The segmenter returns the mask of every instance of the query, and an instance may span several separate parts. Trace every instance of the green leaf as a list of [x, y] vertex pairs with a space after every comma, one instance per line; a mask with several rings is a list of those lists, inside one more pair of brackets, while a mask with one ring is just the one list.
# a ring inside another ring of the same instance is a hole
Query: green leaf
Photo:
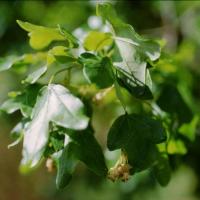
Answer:
[[22, 165], [26, 165], [28, 169], [29, 167], [34, 167], [40, 160], [42, 156], [49, 139], [49, 123], [53, 122], [58, 125], [63, 127], [78, 130], [85, 129], [88, 124], [88, 117], [84, 115], [84, 106], [82, 102], [76, 97], [71, 94], [69, 90], [64, 87], [60, 85], [49, 84], [48, 86], [44, 86], [41, 90], [38, 96], [37, 101], [34, 107], [31, 118], [32, 120], [27, 128], [25, 132], [24, 138], [23, 149], [23, 156]]
[[30, 23], [17, 20], [17, 22], [21, 28], [28, 32], [29, 32], [30, 42], [31, 47], [35, 49], [42, 49], [46, 47], [52, 43], [54, 41], [65, 41], [67, 40], [70, 44], [71, 45], [78, 44], [74, 42], [76, 42], [76, 38], [66, 31], [67, 30], [61, 32], [61, 29], [59, 28], [51, 28], [35, 25]]
[[164, 142], [166, 139], [166, 135], [163, 127], [160, 121], [155, 120], [149, 117], [135, 114], [125, 114], [116, 119], [109, 131], [108, 135], [108, 139], [107, 143], [109, 150], [124, 149], [128, 155], [129, 162], [133, 167], [133, 171], [140, 171], [147, 168], [151, 166], [155, 160], [157, 156], [157, 151], [156, 144]]
[[27, 63], [23, 61], [24, 57], [25, 56], [19, 56], [21, 57], [15, 56], [7, 56], [9, 57], [1, 58], [0, 59], [0, 72], [3, 71], [9, 70], [11, 68], [18, 65], [24, 65]]
[[13, 93], [12, 91], [12, 96], [1, 105], [0, 110], [1, 110], [9, 114], [13, 113], [19, 109], [24, 117], [29, 117], [31, 114], [33, 105], [34, 105], [36, 101], [36, 97], [38, 92], [41, 87], [40, 85], [35, 84], [29, 86], [22, 92], [13, 94], [14, 92]]
[[84, 74], [89, 83], [94, 83], [100, 88], [104, 88], [108, 87], [112, 85], [114, 81], [113, 82], [113, 77], [112, 64], [109, 58], [108, 57], [104, 57], [102, 58], [93, 54], [89, 53], [83, 53], [82, 55], [81, 53], [80, 59], [79, 59], [83, 65], [84, 66], [83, 71]]
[[179, 129], [179, 133], [183, 135], [187, 138], [192, 142], [194, 142], [195, 141], [196, 133], [197, 126], [199, 122], [199, 118], [196, 114], [196, 117], [195, 115], [190, 123], [186, 123], [182, 125]]
[[183, 141], [179, 139], [170, 139], [168, 142], [167, 146], [167, 150], [168, 154], [176, 154], [185, 155], [187, 153], [187, 149]]
[[94, 136], [92, 130], [88, 129], [85, 130], [80, 132], [80, 131], [76, 132], [71, 130], [67, 130], [67, 133], [70, 137], [70, 141], [62, 152], [61, 156], [58, 157], [57, 162], [58, 171], [57, 174], [56, 183], [58, 188], [62, 188], [66, 186], [69, 182], [71, 180], [72, 174], [77, 163], [77, 161], [81, 161], [85, 163], [87, 167], [98, 175], [101, 176], [106, 176], [107, 172], [107, 168], [105, 162], [104, 156], [100, 146], [96, 140]]
[[107, 168], [105, 162], [104, 156], [102, 150], [95, 137], [94, 136], [93, 130], [92, 130], [89, 128], [85, 130], [80, 132], [78, 132], [68, 133], [73, 141], [77, 144], [76, 154], [78, 159], [86, 164], [88, 168], [98, 175], [101, 176], [105, 176], [107, 173]]
[[89, 32], [84, 41], [84, 45], [83, 43], [85, 49], [89, 51], [99, 51], [106, 47], [111, 45], [113, 41], [112, 36], [110, 33], [105, 33], [96, 31], [92, 31], [90, 32]]
[[[125, 23], [119, 19], [114, 9], [111, 4], [105, 3], [107, 4], [99, 4], [97, 7], [97, 14], [110, 23], [112, 27], [115, 42], [119, 50], [121, 56], [122, 62], [114, 64], [120, 71], [126, 77], [127, 81], [121, 81], [121, 85], [128, 89], [132, 94], [138, 98], [147, 99], [151, 99], [153, 94], [150, 94], [150, 89], [147, 89], [149, 81], [146, 80], [148, 75], [148, 80], [150, 80], [149, 73], [147, 69], [147, 64], [148, 60], [153, 61], [157, 60], [160, 56], [160, 48], [159, 44], [152, 40], [142, 38], [142, 37], [137, 34], [131, 25]], [[134, 92], [132, 91], [137, 90]], [[121, 77], [118, 78], [121, 79]]]
[[56, 46], [54, 47], [50, 50], [48, 51], [47, 60], [48, 65], [54, 62], [55, 61], [57, 61], [61, 63], [61, 64], [64, 63], [72, 62], [76, 61], [76, 58], [72, 56], [69, 52], [69, 51], [66, 47], [62, 46]]
[[157, 103], [162, 110], [171, 114], [175, 115], [178, 119], [180, 123], [186, 123], [191, 121], [193, 116], [192, 112], [188, 105], [185, 102], [183, 98], [178, 90], [174, 85], [170, 84], [165, 84], [162, 86], [162, 90], [160, 95], [157, 101]]
[[72, 174], [77, 164], [78, 160], [75, 154], [74, 155], [74, 151], [76, 151], [76, 144], [72, 142], [70, 142], [64, 149], [59, 157], [57, 161], [57, 166], [58, 172], [57, 170], [56, 184], [58, 189], [61, 189], [65, 187], [70, 181], [72, 177]]
[[[131, 75], [132, 74], [127, 73], [121, 69], [117, 72], [117, 80], [119, 84], [119, 85], [125, 88], [134, 96], [139, 99], [145, 100], [152, 99], [153, 97], [152, 93], [149, 87], [146, 85], [142, 83]], [[149, 77], [147, 72], [146, 75], [149, 79], [146, 80], [147, 83], [147, 81], [151, 82], [151, 80], [150, 75]], [[148, 70], [147, 68], [146, 70]]]
[[155, 176], [155, 177], [161, 186], [165, 186], [169, 183], [171, 176], [171, 168], [169, 162], [168, 156], [165, 154], [161, 154], [163, 155], [160, 155], [158, 160], [154, 167], [153, 168], [153, 172]]
[[46, 65], [41, 67], [40, 68], [28, 75], [26, 79], [22, 81], [22, 83], [26, 83], [33, 84], [36, 82], [37, 82], [37, 81], [47, 70], [47, 66]]

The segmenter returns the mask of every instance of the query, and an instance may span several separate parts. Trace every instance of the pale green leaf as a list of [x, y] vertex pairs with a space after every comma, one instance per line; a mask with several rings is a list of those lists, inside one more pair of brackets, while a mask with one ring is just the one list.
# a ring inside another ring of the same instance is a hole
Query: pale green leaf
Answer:
[[187, 149], [183, 141], [179, 139], [178, 140], [173, 139], [169, 140], [169, 141], [167, 145], [167, 152], [170, 154], [179, 154], [183, 155], [187, 153]]
[[21, 82], [23, 83], [27, 83], [34, 84], [36, 81], [37, 83], [37, 81], [47, 70], [47, 66], [45, 66], [47, 65], [43, 66], [35, 71], [29, 74], [26, 79]]
[[96, 31], [93, 31], [89, 32], [84, 41], [84, 45], [83, 43], [85, 49], [91, 51], [99, 51], [103, 49], [105, 47], [111, 45], [113, 41], [112, 36], [110, 33], [105, 33]]
[[191, 122], [189, 123], [184, 123], [179, 129], [179, 133], [183, 135], [187, 138], [192, 142], [194, 142], [196, 136], [196, 132], [197, 126], [199, 122], [199, 118], [198, 116], [194, 116]]
[[[42, 49], [46, 47], [52, 43], [54, 41], [63, 41], [67, 40], [70, 43], [72, 43], [76, 40], [70, 33], [66, 34], [67, 33], [66, 30], [64, 35], [60, 30], [60, 28], [50, 28], [42, 26], [35, 25], [30, 23], [17, 20], [17, 22], [21, 28], [22, 28], [28, 32], [29, 32], [30, 42], [31, 47], [35, 49]], [[72, 38], [73, 38], [73, 42], [72, 42]]]

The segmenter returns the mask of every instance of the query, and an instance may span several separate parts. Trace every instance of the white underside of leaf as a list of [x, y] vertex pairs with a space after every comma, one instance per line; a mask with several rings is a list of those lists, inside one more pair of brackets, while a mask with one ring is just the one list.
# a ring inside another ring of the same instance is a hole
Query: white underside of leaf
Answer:
[[41, 158], [48, 140], [49, 136], [49, 124], [51, 121], [58, 125], [68, 128], [78, 130], [85, 129], [88, 124], [88, 117], [84, 115], [83, 110], [83, 103], [76, 97], [71, 94], [64, 86], [51, 84], [47, 87], [43, 88], [40, 95], [37, 99], [37, 101], [32, 114], [32, 120], [28, 128], [25, 130], [23, 148], [23, 156], [22, 165], [26, 165], [30, 167], [35, 167]]

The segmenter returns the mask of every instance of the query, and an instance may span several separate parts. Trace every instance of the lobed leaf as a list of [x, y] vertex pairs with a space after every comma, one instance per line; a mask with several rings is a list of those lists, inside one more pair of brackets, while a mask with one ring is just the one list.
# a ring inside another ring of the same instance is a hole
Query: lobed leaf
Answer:
[[83, 45], [86, 50], [91, 51], [99, 51], [105, 48], [106, 47], [111, 45], [113, 41], [112, 36], [110, 33], [105, 33], [96, 31], [93, 31], [89, 32], [84, 41], [84, 44]]
[[54, 41], [68, 41], [70, 45], [75, 46], [77, 46], [77, 42], [76, 38], [69, 33], [65, 30], [63, 28], [62, 32], [60, 28], [50, 28], [42, 26], [35, 25], [30, 23], [21, 21], [22, 20], [17, 20], [17, 22], [21, 28], [28, 32], [29, 32], [30, 42], [31, 47], [35, 49], [42, 49], [46, 47], [52, 43]]
[[[150, 89], [147, 89], [150, 78], [149, 73], [147, 69], [147, 64], [148, 60], [153, 61], [157, 60], [160, 56], [160, 49], [159, 44], [152, 40], [142, 38], [142, 37], [137, 34], [131, 25], [125, 23], [119, 19], [116, 13], [111, 4], [99, 4], [97, 7], [97, 15], [100, 15], [104, 19], [110, 23], [113, 29], [113, 33], [115, 42], [119, 50], [121, 57], [122, 61], [115, 65], [120, 72], [126, 77], [127, 81], [120, 81], [120, 79], [125, 79], [118, 76], [118, 80], [124, 88], [129, 88], [128, 91], [138, 98], [145, 99], [152, 99], [152, 94], [150, 94]], [[133, 82], [133, 79], [138, 80]], [[148, 75], [148, 81], [146, 80]], [[138, 85], [140, 89], [138, 91]], [[132, 79], [129, 78], [131, 75]]]
[[109, 150], [124, 149], [128, 155], [129, 162], [133, 167], [133, 171], [140, 171], [147, 168], [151, 166], [155, 160], [157, 156], [157, 151], [156, 144], [162, 143], [166, 140], [166, 136], [165, 131], [160, 121], [155, 120], [149, 117], [136, 114], [125, 114], [116, 119], [109, 131], [107, 143]]
[[34, 107], [31, 118], [32, 120], [26, 130], [25, 129], [23, 148], [23, 157], [22, 164], [30, 168], [36, 166], [40, 160], [42, 156], [49, 139], [49, 123], [53, 122], [58, 125], [63, 127], [78, 130], [85, 129], [88, 124], [88, 117], [84, 115], [84, 106], [82, 102], [76, 97], [71, 94], [64, 86], [51, 84], [47, 86], [44, 86], [41, 90], [38, 96], [37, 101]]
[[79, 60], [81, 61], [84, 67], [83, 70], [83, 72], [85, 76], [89, 83], [94, 83], [100, 88], [104, 88], [108, 87], [112, 85], [114, 81], [113, 82], [114, 77], [112, 69], [112, 64], [111, 60], [107, 57], [104, 57], [102, 58], [93, 54], [89, 53], [82, 53]]

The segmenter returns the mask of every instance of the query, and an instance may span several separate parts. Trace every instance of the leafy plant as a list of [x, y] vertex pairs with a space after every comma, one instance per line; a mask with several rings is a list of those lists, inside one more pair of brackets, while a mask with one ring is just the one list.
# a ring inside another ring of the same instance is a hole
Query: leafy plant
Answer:
[[[106, 177], [114, 181], [118, 180], [127, 181], [130, 175], [149, 169], [161, 185], [167, 185], [170, 179], [171, 170], [170, 155], [185, 154], [187, 151], [187, 143], [195, 140], [195, 131], [199, 120], [171, 79], [167, 75], [167, 71], [162, 71], [160, 66], [168, 62], [160, 46], [158, 41], [144, 38], [136, 33], [132, 26], [123, 22], [117, 15], [111, 4], [98, 4], [97, 9], [97, 15], [105, 21], [110, 31], [104, 33], [101, 29], [89, 31], [83, 42], [60, 26], [56, 28], [48, 28], [17, 20], [18, 25], [27, 32], [30, 39], [30, 46], [38, 52], [21, 56], [9, 56], [0, 60], [0, 71], [12, 70], [23, 75], [22, 90], [9, 93], [9, 99], [1, 105], [1, 110], [11, 114], [18, 110], [22, 113], [22, 119], [13, 130], [12, 134], [16, 140], [10, 147], [23, 140], [23, 156], [20, 168], [23, 173], [29, 171], [39, 165], [43, 159], [47, 159], [48, 169], [57, 168], [56, 184], [58, 188], [63, 188], [68, 184], [79, 161], [83, 162], [91, 170], [99, 176]], [[103, 103], [112, 106], [112, 102], [117, 102], [118, 107], [122, 107], [125, 112], [121, 115], [115, 115], [115, 119], [108, 133], [107, 146], [110, 151], [121, 150], [121, 154], [114, 167], [108, 167], [103, 151], [94, 135], [94, 125], [91, 120], [93, 116], [94, 104], [106, 98], [110, 99]], [[155, 81], [152, 83], [150, 71], [154, 72]]]

